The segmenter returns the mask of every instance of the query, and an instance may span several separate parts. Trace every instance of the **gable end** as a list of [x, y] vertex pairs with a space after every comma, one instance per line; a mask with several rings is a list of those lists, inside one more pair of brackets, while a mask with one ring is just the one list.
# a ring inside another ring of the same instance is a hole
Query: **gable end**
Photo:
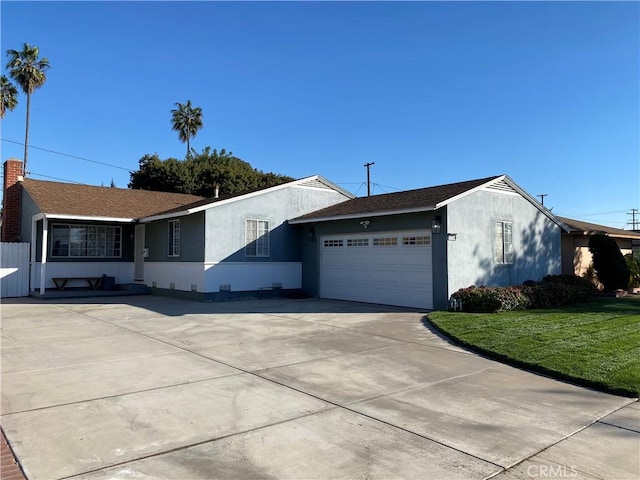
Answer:
[[334, 190], [332, 187], [323, 182], [318, 178], [311, 178], [307, 180], [300, 183], [295, 186], [299, 187], [310, 188], [326, 190]]
[[509, 193], [519, 195], [519, 192], [503, 178], [495, 183], [490, 184], [485, 187], [485, 190], [501, 192], [502, 193]]

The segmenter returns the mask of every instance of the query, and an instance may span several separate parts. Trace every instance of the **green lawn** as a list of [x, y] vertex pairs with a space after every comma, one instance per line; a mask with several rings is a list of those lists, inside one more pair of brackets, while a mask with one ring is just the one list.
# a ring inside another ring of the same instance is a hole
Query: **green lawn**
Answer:
[[640, 296], [619, 298], [597, 298], [588, 302], [557, 309], [480, 314], [448, 312], [433, 312], [427, 315], [428, 321], [441, 331], [465, 346], [505, 362], [609, 392], [636, 397], [640, 395]]

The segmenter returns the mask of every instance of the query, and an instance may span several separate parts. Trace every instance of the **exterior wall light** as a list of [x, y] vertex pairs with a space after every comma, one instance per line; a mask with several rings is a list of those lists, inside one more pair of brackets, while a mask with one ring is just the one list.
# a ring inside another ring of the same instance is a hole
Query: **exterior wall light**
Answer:
[[437, 215], [432, 221], [431, 226], [431, 230], [433, 234], [437, 234], [441, 233], [441, 220], [442, 220], [440, 215]]
[[448, 233], [448, 241], [456, 241], [457, 239], [457, 233]]

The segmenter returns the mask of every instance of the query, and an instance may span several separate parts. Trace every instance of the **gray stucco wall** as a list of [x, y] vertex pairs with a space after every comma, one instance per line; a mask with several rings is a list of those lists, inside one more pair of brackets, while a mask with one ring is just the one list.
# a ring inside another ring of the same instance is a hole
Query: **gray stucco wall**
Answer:
[[21, 196], [21, 242], [31, 242], [32, 219], [33, 215], [41, 212], [26, 190], [22, 187]]
[[[298, 225], [299, 232], [302, 249], [302, 290], [309, 295], [316, 297], [319, 293], [319, 273], [320, 245], [319, 238], [324, 235], [355, 233], [370, 233], [390, 231], [430, 229], [432, 220], [438, 214], [442, 219], [442, 233], [446, 227], [446, 207], [437, 211], [392, 216], [364, 217], [355, 219]], [[446, 305], [447, 299], [447, 287], [446, 234], [432, 234], [432, 246], [433, 264], [432, 262], [434, 304], [435, 308], [445, 308], [437, 305]], [[365, 219], [371, 221], [366, 231], [360, 226], [360, 221]]]
[[[561, 273], [561, 229], [530, 202], [520, 195], [483, 191], [477, 191], [448, 205], [448, 218], [447, 233], [457, 233], [457, 240], [447, 242], [448, 252], [448, 294], [450, 295], [460, 288], [476, 285], [497, 286], [517, 285], [529, 279], [534, 280], [542, 279], [543, 275]], [[505, 265], [497, 263], [495, 257], [496, 249], [496, 221], [513, 222], [514, 263]]]
[[[205, 257], [204, 253], [205, 249], [204, 237], [205, 233], [205, 212], [199, 212], [194, 214], [170, 219], [159, 220], [145, 224], [145, 246], [149, 251], [149, 256], [144, 260], [147, 262], [203, 262]], [[169, 239], [168, 226], [170, 220], [180, 220], [180, 256], [171, 258], [168, 254], [168, 237]]]
[[[206, 229], [204, 237], [206, 241], [205, 262], [300, 262], [301, 256], [297, 230], [286, 221], [288, 220], [337, 203], [347, 200], [346, 196], [333, 190], [295, 186], [291, 186], [270, 192], [261, 194], [235, 202], [213, 207], [206, 211]], [[268, 220], [270, 231], [270, 255], [266, 257], [245, 256], [245, 223], [246, 219]]]

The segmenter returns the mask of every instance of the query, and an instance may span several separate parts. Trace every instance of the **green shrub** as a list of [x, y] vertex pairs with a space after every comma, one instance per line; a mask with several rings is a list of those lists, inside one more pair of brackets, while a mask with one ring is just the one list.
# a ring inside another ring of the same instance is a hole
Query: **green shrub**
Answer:
[[482, 287], [471, 286], [471, 287], [460, 289], [451, 296], [462, 305], [461, 310], [468, 312], [479, 313], [491, 313], [514, 310], [524, 310], [527, 308], [528, 300], [519, 287]]
[[516, 310], [524, 310], [528, 308], [551, 308], [588, 300], [595, 290], [595, 286], [588, 280], [574, 275], [548, 275], [541, 282], [527, 281], [522, 286], [498, 287], [479, 287], [473, 286], [459, 290], [452, 295], [452, 299], [456, 300], [462, 305], [461, 310], [466, 312], [479, 313], [491, 313]]
[[596, 234], [590, 238], [588, 246], [589, 250], [593, 257], [593, 265], [596, 271], [599, 281], [603, 284], [606, 291], [612, 291], [618, 289], [626, 289], [629, 281], [629, 270], [625, 261], [614, 239], [604, 234]]
[[627, 267], [629, 271], [630, 275], [628, 286], [629, 289], [640, 287], [640, 257], [634, 257], [631, 253], [624, 256]]

